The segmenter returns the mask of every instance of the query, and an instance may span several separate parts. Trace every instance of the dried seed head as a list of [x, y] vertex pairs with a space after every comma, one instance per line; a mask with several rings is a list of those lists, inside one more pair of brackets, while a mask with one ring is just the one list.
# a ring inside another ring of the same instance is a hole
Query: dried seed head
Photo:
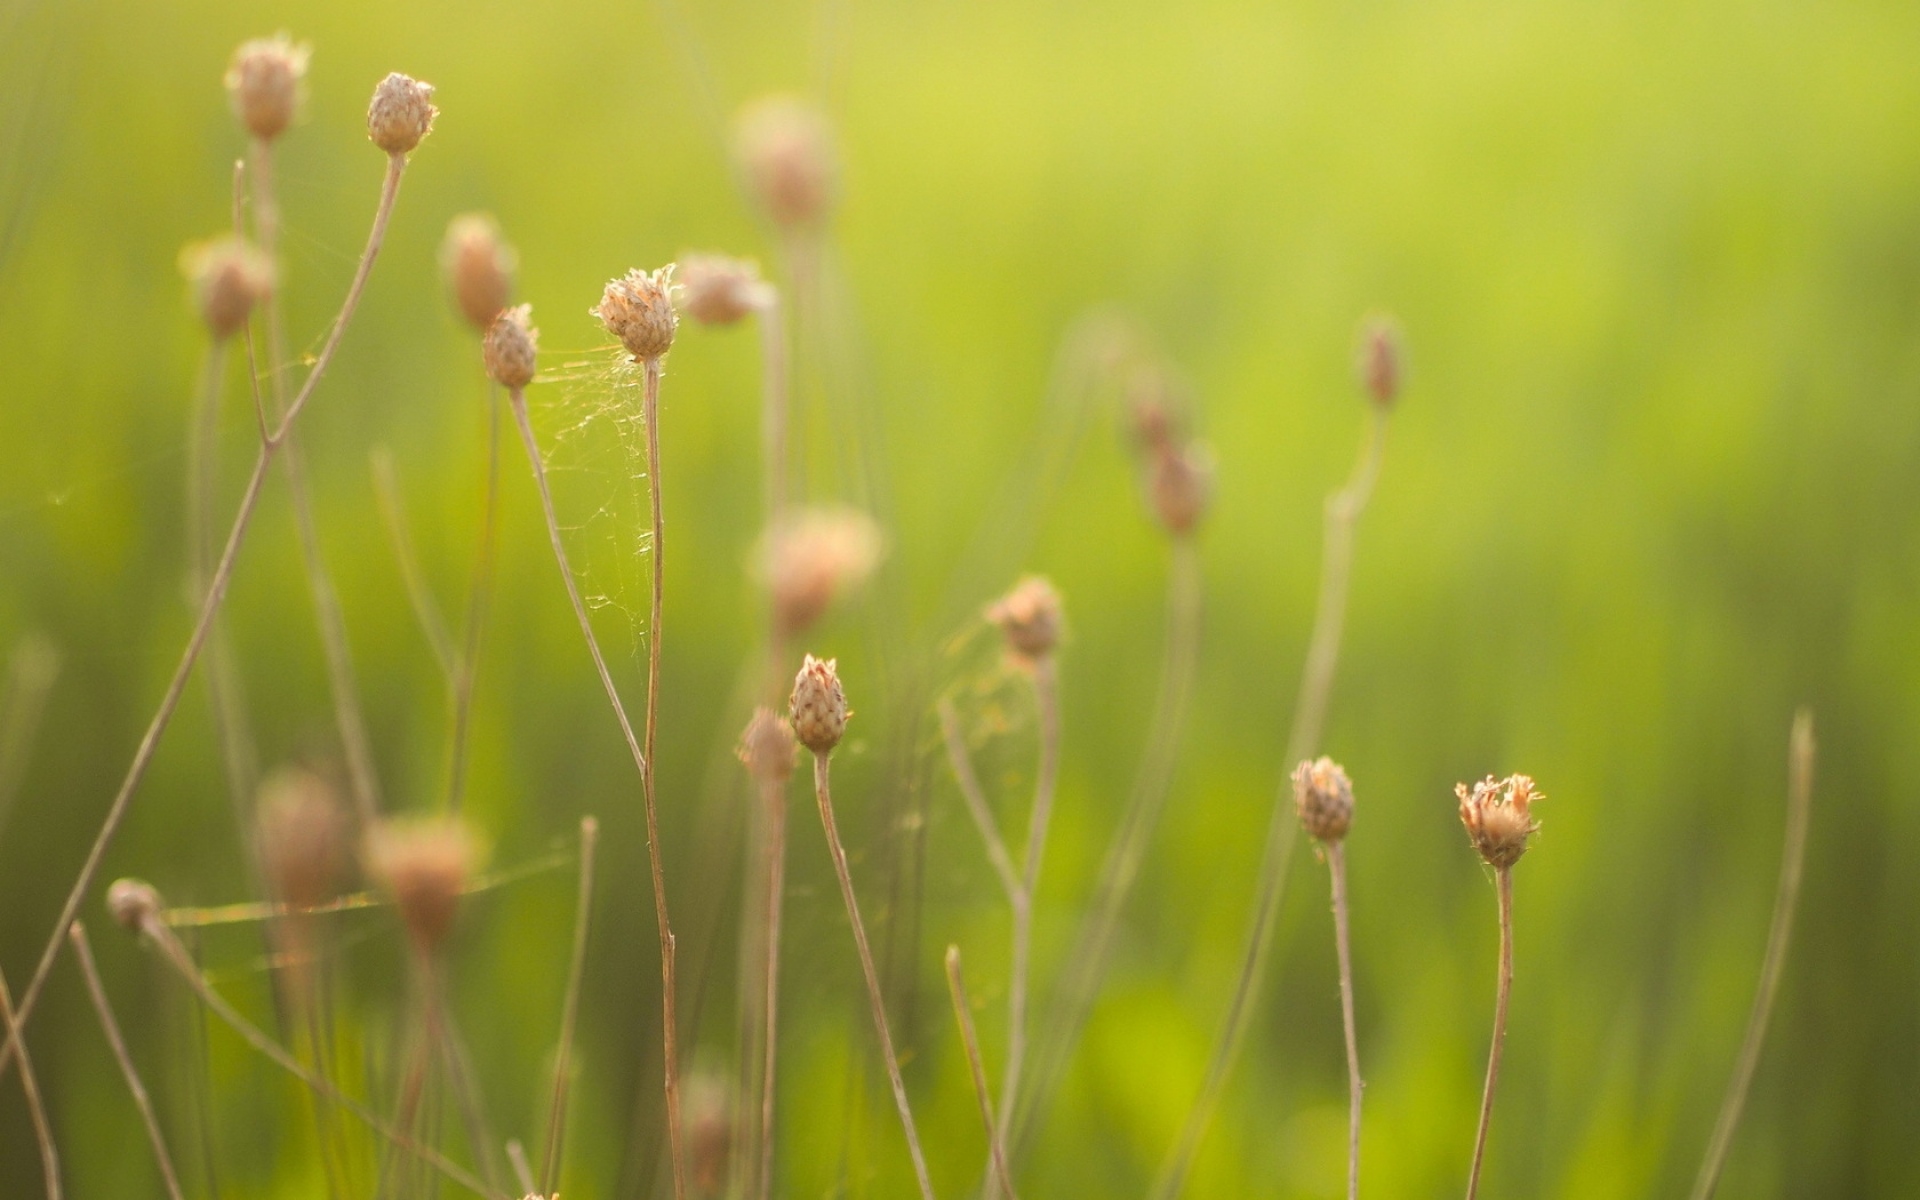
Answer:
[[465, 321], [484, 334], [497, 314], [509, 305], [517, 257], [512, 247], [504, 241], [497, 223], [489, 214], [470, 213], [456, 216], [449, 224], [441, 246], [441, 266], [454, 301]]
[[606, 285], [600, 304], [590, 311], [626, 348], [636, 363], [657, 360], [670, 350], [677, 328], [677, 317], [672, 300], [674, 264], [669, 264], [650, 273], [635, 269]]
[[1062, 604], [1059, 594], [1047, 579], [1031, 575], [1022, 580], [1005, 596], [988, 607], [985, 614], [987, 620], [999, 628], [1005, 640], [1008, 651], [1017, 658], [1032, 663], [1046, 658], [1058, 644], [1063, 630]]
[[396, 156], [408, 154], [430, 133], [438, 110], [431, 102], [434, 87], [399, 73], [390, 73], [376, 88], [368, 111], [368, 130], [370, 139], [383, 151]]
[[711, 254], [686, 254], [681, 258], [680, 305], [686, 314], [702, 324], [721, 325], [736, 323], [763, 305], [769, 287], [761, 281], [756, 263]]
[[1376, 314], [1362, 322], [1356, 354], [1356, 376], [1363, 390], [1367, 392], [1373, 403], [1385, 409], [1393, 405], [1402, 386], [1404, 375], [1404, 357], [1403, 340], [1398, 323], [1390, 315]]
[[736, 755], [754, 778], [766, 782], [782, 783], [791, 777], [797, 767], [799, 748], [791, 723], [767, 708], [762, 707], [755, 710], [742, 734]]
[[301, 104], [310, 49], [306, 44], [294, 44], [284, 32], [273, 37], [245, 42], [236, 49], [224, 79], [235, 114], [255, 137], [270, 141], [290, 126]]
[[277, 771], [264, 781], [258, 793], [256, 843], [267, 885], [278, 900], [294, 908], [311, 908], [334, 898], [347, 868], [349, 851], [345, 814], [333, 789], [321, 777], [296, 767]]
[[759, 573], [771, 596], [774, 620], [783, 636], [802, 632], [817, 622], [838, 596], [863, 584], [877, 565], [884, 548], [878, 526], [866, 515], [850, 508], [829, 507], [804, 510], [787, 518], [762, 542]]
[[454, 922], [461, 897], [480, 858], [472, 835], [458, 818], [384, 819], [369, 832], [363, 852], [367, 873], [391, 895], [410, 938], [422, 953], [431, 953], [443, 942]]
[[743, 111], [736, 124], [735, 144], [737, 159], [758, 201], [776, 224], [786, 228], [814, 226], [825, 219], [834, 198], [836, 167], [831, 130], [824, 116], [811, 104], [796, 97], [776, 96], [760, 100]]
[[271, 262], [248, 242], [234, 235], [224, 235], [188, 246], [180, 254], [180, 268], [189, 281], [195, 307], [216, 342], [228, 338], [240, 329], [253, 308], [270, 294], [274, 282]]
[[530, 323], [530, 305], [523, 304], [500, 311], [487, 329], [483, 342], [483, 360], [488, 376], [502, 386], [511, 389], [521, 389], [531, 382], [536, 373], [538, 332]]
[[690, 1179], [695, 1195], [703, 1197], [719, 1197], [725, 1194], [734, 1137], [733, 1110], [728, 1087], [714, 1074], [701, 1070], [688, 1079], [685, 1091], [687, 1146]]
[[1150, 471], [1150, 495], [1156, 515], [1168, 532], [1176, 536], [1189, 536], [1204, 515], [1212, 492], [1213, 466], [1211, 452], [1202, 443], [1192, 442], [1182, 449], [1166, 448], [1152, 456]]
[[132, 878], [123, 878], [114, 882], [108, 889], [107, 904], [109, 913], [118, 924], [135, 933], [141, 933], [150, 921], [157, 920], [164, 909], [163, 900], [155, 888], [146, 881]]
[[1350, 827], [1353, 813], [1353, 795], [1350, 781], [1343, 768], [1329, 758], [1323, 756], [1315, 760], [1301, 762], [1293, 773], [1292, 780], [1297, 815], [1308, 834], [1322, 843], [1338, 842], [1345, 837]]
[[1456, 785], [1460, 816], [1474, 848], [1490, 866], [1500, 869], [1511, 867], [1526, 851], [1531, 836], [1540, 826], [1530, 816], [1530, 804], [1543, 797], [1530, 777], [1517, 774], [1500, 780], [1490, 777], [1470, 787], [1463, 783]]
[[837, 675], [837, 660], [820, 660], [808, 653], [796, 678], [790, 700], [790, 708], [793, 730], [801, 744], [817, 755], [829, 755], [841, 739], [851, 715], [843, 689]]

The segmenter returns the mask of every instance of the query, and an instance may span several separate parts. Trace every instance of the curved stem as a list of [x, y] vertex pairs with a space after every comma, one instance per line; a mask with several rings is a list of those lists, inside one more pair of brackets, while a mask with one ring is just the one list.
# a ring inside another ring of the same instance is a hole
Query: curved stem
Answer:
[[957, 715], [949, 701], [944, 698], [936, 705], [949, 762], [966, 805], [981, 837], [991, 864], [1011, 905], [1017, 903], [1022, 882], [1001, 835], [970, 757]]
[[996, 1153], [1005, 1141], [1018, 1095], [1026, 1052], [1033, 910], [1057, 783], [1060, 743], [1057, 667], [1051, 655], [1034, 662], [1031, 671], [1039, 720], [1039, 761], [1021, 886], [1013, 895], [1012, 958], [1008, 999], [1009, 1027], [1006, 1073], [1003, 1079], [995, 1143]]
[[499, 406], [497, 386], [489, 385], [487, 428], [487, 470], [484, 488], [480, 540], [469, 586], [463, 644], [456, 663], [453, 686], [453, 723], [448, 806], [453, 812], [460, 810], [468, 767], [472, 708], [480, 646], [491, 600], [497, 540], [499, 457]]
[[170, 1200], [183, 1200], [183, 1195], [173, 1163], [149, 1095], [139, 1076], [123, 1038], [97, 970], [83, 926], [78, 920], [70, 926], [69, 934], [92, 1001], [104, 1032], [142, 1119]]
[[1493, 1035], [1467, 1191], [1467, 1200], [1473, 1200], [1477, 1193], [1484, 1157], [1484, 1152], [1498, 1079], [1507, 1021], [1508, 1004], [1513, 975], [1511, 866], [1496, 869], [1500, 930], [1499, 970], [1496, 997]]
[[[32, 1063], [24, 1042], [20, 1041], [18, 1051], [22, 1089], [41, 1157], [44, 1181], [48, 1200], [61, 1200], [60, 1168], [56, 1148]], [[0, 974], [0, 1022], [4, 1023], [10, 1037], [18, 1039], [19, 1031], [11, 995], [6, 983], [4, 974]]]
[[1010, 1200], [1018, 1200], [1005, 1157], [999, 1124], [996, 1120], [988, 1082], [962, 974], [961, 956], [957, 945], [949, 945], [945, 961], [951, 1000], [961, 1035], [963, 1048], [989, 1143], [990, 1164], [996, 1186], [1003, 1189]]
[[1335, 841], [1325, 848], [1330, 871], [1338, 964], [1349, 1083], [1350, 1120], [1349, 1125], [1348, 1200], [1356, 1200], [1358, 1193], [1359, 1157], [1363, 1084], [1359, 1065], [1355, 1016], [1353, 977], [1350, 948], [1346, 869], [1343, 842]]
[[557, 1052], [540, 1194], [553, 1195], [558, 1181], [571, 1067], [570, 1060], [577, 1019], [579, 995], [586, 951], [594, 883], [594, 867], [598, 828], [596, 819], [589, 815], [581, 821], [580, 870], [575, 929], [564, 1001], [559, 1048]]
[[814, 759], [815, 791], [823, 827], [850, 922], [864, 976], [872, 1015], [897, 1109], [901, 1120], [923, 1200], [933, 1200], [934, 1194], [891, 1036], [878, 976], [853, 888], [845, 852], [838, 834], [830, 795], [829, 755], [815, 754]]
[[1693, 1200], [1708, 1200], [1714, 1194], [1756, 1070], [1774, 1002], [1782, 977], [1802, 877], [1809, 822], [1815, 751], [1812, 714], [1805, 708], [1796, 713], [1790, 737], [1790, 772], [1789, 805], [1779, 883], [1760, 980], [1736, 1066], [1692, 1194]]
[[777, 1014], [780, 953], [787, 831], [786, 799], [783, 781], [764, 779], [760, 781], [762, 808], [767, 815], [766, 882], [766, 952], [763, 995], [764, 1015], [759, 1154], [756, 1195], [763, 1200], [770, 1194], [773, 1164], [774, 1120], [776, 1096]]

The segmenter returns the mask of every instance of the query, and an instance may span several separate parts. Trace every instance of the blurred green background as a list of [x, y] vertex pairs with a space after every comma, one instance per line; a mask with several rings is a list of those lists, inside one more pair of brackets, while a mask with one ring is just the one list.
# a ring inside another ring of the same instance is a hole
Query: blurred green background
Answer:
[[[1090, 309], [1125, 311], [1187, 379], [1219, 476], [1202, 547], [1207, 605], [1197, 696], [1169, 802], [1093, 1021], [1021, 1170], [1027, 1196], [1140, 1195], [1180, 1127], [1232, 982], [1313, 608], [1323, 495], [1344, 477], [1366, 417], [1349, 375], [1356, 319], [1384, 305], [1408, 330], [1412, 375], [1359, 538], [1350, 620], [1324, 748], [1351, 769], [1360, 801], [1350, 852], [1369, 1194], [1458, 1195], [1467, 1166], [1488, 1036], [1496, 948], [1493, 889], [1456, 823], [1454, 781], [1525, 770], [1547, 791], [1540, 841], [1517, 871], [1518, 974], [1487, 1196], [1680, 1196], [1697, 1170], [1752, 1000], [1778, 867], [1790, 713], [1811, 704], [1822, 745], [1803, 909], [1772, 1032], [1721, 1194], [1740, 1197], [1920, 1195], [1920, 753], [1920, 7], [1893, 2], [1165, 3], [252, 4], [10, 1], [0, 14], [0, 647], [44, 637], [62, 664], [0, 839], [0, 964], [21, 988], [187, 633], [183, 516], [186, 416], [204, 345], [174, 263], [180, 245], [225, 227], [231, 161], [244, 150], [219, 81], [235, 44], [283, 28], [314, 45], [307, 112], [279, 155], [291, 340], [316, 349], [363, 239], [382, 168], [361, 123], [371, 85], [392, 69], [434, 82], [443, 116], [413, 164], [362, 310], [303, 424], [324, 542], [341, 595], [390, 807], [431, 812], [445, 788], [446, 697], [377, 516], [368, 451], [390, 447], [429, 582], [456, 613], [476, 533], [488, 391], [434, 261], [449, 216], [489, 209], [517, 245], [551, 383], [532, 390], [578, 562], [632, 705], [643, 695], [644, 524], [589, 308], [609, 276], [708, 247], [783, 263], [730, 176], [724, 128], [739, 105], [770, 90], [812, 95], [837, 124], [844, 175], [824, 287], [833, 317], [801, 328], [807, 495], [866, 503], [888, 527], [886, 574], [809, 642], [840, 661], [859, 720], [835, 772], [858, 885], [888, 959], [908, 1078], [943, 1195], [976, 1187], [985, 1150], [938, 969], [947, 942], [963, 944], [995, 1077], [1004, 1037], [1006, 913], [930, 731], [936, 695], [1004, 698], [1009, 727], [982, 751], [1007, 824], [1023, 821], [1034, 729], [983, 637], [949, 648], [1018, 570], [1046, 571], [1068, 599], [1064, 779], [1038, 910], [1043, 1010], [1139, 761], [1158, 671], [1167, 564], [1107, 396], [1074, 454], [1058, 453], [1060, 347]], [[636, 783], [555, 578], [523, 456], [506, 444], [500, 584], [480, 675], [471, 817], [504, 867], [566, 847], [589, 811], [604, 834], [564, 1196], [659, 1195], [658, 972]], [[661, 752], [662, 833], [683, 957], [687, 1058], [730, 1073], [744, 781], [727, 756], [760, 607], [742, 567], [759, 525], [756, 339], [686, 327], [669, 363], [664, 424], [669, 566]], [[779, 1192], [900, 1197], [912, 1188], [816, 819], [794, 788]], [[1310, 1197], [1343, 1190], [1345, 1086], [1324, 871], [1298, 846], [1270, 979], [1190, 1195]], [[193, 1196], [325, 1196], [308, 1102], [221, 1028], [90, 900], [84, 916]], [[451, 953], [450, 999], [499, 1134], [538, 1142], [574, 907], [572, 874], [556, 869], [473, 900]], [[241, 559], [228, 609], [258, 744], [266, 762], [337, 762], [325, 677], [282, 482], [276, 476]], [[101, 877], [147, 876], [176, 904], [248, 899], [247, 873], [201, 687], [191, 689]], [[70, 961], [60, 963], [29, 1037], [76, 1197], [158, 1195], [137, 1119]], [[393, 1072], [406, 997], [399, 933], [382, 913], [346, 920], [340, 1012], [371, 1077]], [[214, 980], [264, 1024], [274, 1013], [257, 928], [201, 941]], [[0, 1081], [0, 1194], [37, 1195], [40, 1173], [16, 1077]], [[233, 375], [223, 419], [229, 513], [254, 436]]]

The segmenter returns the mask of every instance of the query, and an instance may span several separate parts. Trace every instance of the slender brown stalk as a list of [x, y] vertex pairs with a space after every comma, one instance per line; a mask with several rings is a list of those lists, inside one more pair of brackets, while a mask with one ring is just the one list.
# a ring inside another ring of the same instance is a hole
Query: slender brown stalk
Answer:
[[1511, 866], [1496, 868], [1500, 931], [1499, 969], [1496, 997], [1493, 1035], [1467, 1190], [1468, 1200], [1476, 1197], [1483, 1164], [1485, 1147], [1497, 1084], [1507, 1022], [1508, 1007], [1513, 975]]
[[1349, 913], [1344, 842], [1334, 841], [1327, 844], [1325, 850], [1330, 873], [1349, 1085], [1350, 1117], [1348, 1171], [1348, 1200], [1356, 1200], [1358, 1193], [1359, 1157], [1363, 1084], [1359, 1066], [1349, 930]]
[[556, 1057], [553, 1089], [539, 1194], [552, 1195], [558, 1180], [571, 1069], [571, 1052], [577, 1023], [578, 1005], [590, 922], [598, 828], [596, 818], [589, 816], [582, 818], [580, 829], [580, 874], [575, 928], [566, 986], [559, 1046]]
[[969, 812], [980, 834], [989, 859], [1011, 904], [1019, 894], [1022, 882], [999, 831], [967, 749], [957, 714], [948, 700], [943, 699], [936, 705], [949, 762]]
[[19, 1029], [11, 994], [3, 973], [0, 973], [0, 1020], [4, 1020], [9, 1036], [17, 1043], [22, 1088], [41, 1158], [44, 1181], [48, 1200], [60, 1200], [62, 1193], [58, 1155], [29, 1053], [19, 1035]]
[[495, 569], [498, 521], [499, 441], [499, 404], [497, 387], [490, 386], [488, 399], [487, 470], [484, 488], [480, 537], [468, 590], [463, 643], [454, 682], [452, 748], [450, 757], [449, 808], [457, 813], [463, 798], [470, 752], [471, 716], [481, 643], [490, 605]]
[[392, 455], [386, 446], [377, 446], [370, 452], [370, 463], [375, 495], [407, 597], [423, 634], [452, 689], [458, 671], [457, 654], [445, 621], [426, 583], [410, 533]]
[[0, 1072], [11, 1060], [19, 1043], [17, 1030], [28, 1022], [65, 939], [65, 933], [91, 888], [105, 854], [124, 818], [131, 800], [177, 707], [193, 668], [206, 643], [230, 581], [235, 560], [255, 510], [269, 467], [330, 363], [360, 299], [365, 283], [384, 238], [405, 169], [405, 157], [391, 155], [373, 225], [341, 309], [305, 381], [270, 436], [263, 441], [190, 638], [76, 879], [30, 981], [19, 999], [16, 1028], [9, 1031], [5, 1048], [0, 1050]]
[[763, 809], [768, 819], [766, 858], [766, 953], [763, 994], [764, 1019], [759, 1134], [760, 1138], [756, 1193], [759, 1200], [766, 1200], [770, 1192], [773, 1166], [774, 1120], [776, 1096], [777, 1012], [787, 826], [785, 784], [781, 779], [764, 778], [759, 781]]
[[[1235, 988], [1198, 1095], [1152, 1194], [1159, 1200], [1171, 1200], [1180, 1193], [1246, 1036], [1271, 948], [1272, 938], [1287, 880], [1298, 823], [1290, 810], [1290, 783], [1283, 777], [1270, 819], [1256, 891], [1256, 899]], [[1315, 619], [1286, 747], [1286, 768], [1313, 754], [1319, 745], [1338, 660], [1347, 606], [1355, 527], [1373, 491], [1381, 463], [1388, 417], [1384, 407], [1371, 407], [1371, 423], [1352, 474], [1343, 486], [1327, 497], [1324, 515], [1323, 556]]]
[[1808, 831], [1816, 749], [1811, 711], [1803, 708], [1796, 713], [1790, 736], [1789, 803], [1780, 876], [1760, 981], [1734, 1071], [1692, 1194], [1692, 1200], [1708, 1200], [1715, 1192], [1752, 1083], [1783, 973], [1802, 878]]
[[996, 1120], [988, 1082], [962, 974], [961, 956], [957, 945], [949, 945], [945, 961], [951, 999], [988, 1141], [991, 1164], [998, 1184], [1010, 1200], [1018, 1199], [1005, 1158], [1000, 1127]]
[[765, 500], [767, 529], [777, 529], [787, 505], [787, 470], [789, 414], [786, 325], [778, 290], [769, 283], [761, 285], [758, 309], [758, 318], [762, 341], [763, 388], [762, 431], [766, 478]]
[[183, 1193], [151, 1100], [128, 1051], [100, 977], [82, 924], [77, 921], [70, 926], [69, 936], [103, 1030], [142, 1118], [170, 1200], [183, 1200]]
[[[556, 561], [596, 671], [642, 780], [663, 982], [664, 1069], [668, 1129], [676, 1197], [684, 1197], [684, 1159], [680, 1124], [675, 991], [675, 945], [666, 904], [664, 877], [652, 792], [651, 758], [637, 737], [606, 663], [566, 554], [547, 476], [527, 411], [523, 388], [509, 391], [509, 401], [530, 461]], [[649, 372], [648, 428], [651, 432], [657, 404], [658, 377], [657, 364]], [[650, 684], [657, 684], [659, 626], [655, 620], [650, 637]], [[662, 520], [655, 504], [655, 608], [660, 604], [658, 528]], [[649, 433], [649, 460], [658, 460], [657, 440]], [[657, 469], [650, 464], [650, 483], [657, 489]], [[648, 715], [653, 717], [653, 686], [649, 688]]]
[[1018, 1095], [1027, 1044], [1028, 1000], [1031, 965], [1033, 907], [1057, 783], [1060, 743], [1060, 727], [1056, 665], [1051, 654], [1032, 663], [1031, 672], [1039, 718], [1039, 761], [1021, 884], [1013, 899], [1012, 961], [1009, 988], [1009, 1030], [1006, 1072], [1002, 1082], [996, 1148], [1004, 1143]]
[[517, 1181], [523, 1193], [530, 1196], [538, 1194], [532, 1171], [524, 1147], [518, 1139], [509, 1139], [506, 1143], [506, 1151]]
[[894, 1098], [904, 1130], [920, 1191], [924, 1200], [933, 1200], [934, 1193], [910, 1107], [891, 1035], [878, 976], [853, 888], [846, 855], [838, 833], [831, 801], [828, 754], [814, 754], [814, 776], [816, 796], [826, 838], [852, 929], [865, 980], [871, 1010]]

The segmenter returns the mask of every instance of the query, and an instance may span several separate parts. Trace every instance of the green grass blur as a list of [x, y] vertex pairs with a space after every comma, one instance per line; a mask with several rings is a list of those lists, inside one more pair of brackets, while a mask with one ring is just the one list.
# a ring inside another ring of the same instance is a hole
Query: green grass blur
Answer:
[[[782, 261], [729, 173], [724, 126], [741, 103], [773, 90], [814, 95], [838, 125], [845, 183], [826, 273], [839, 317], [802, 331], [805, 493], [868, 504], [888, 527], [887, 573], [809, 643], [839, 658], [859, 720], [835, 770], [864, 904], [888, 955], [909, 1081], [942, 1195], [976, 1187], [985, 1149], [938, 969], [947, 942], [962, 944], [995, 1079], [1004, 1042], [1006, 911], [932, 736], [935, 695], [1006, 699], [1010, 725], [982, 760], [1009, 827], [1024, 818], [1034, 730], [982, 636], [950, 648], [1019, 569], [1050, 574], [1068, 600], [1063, 791], [1038, 904], [1042, 1013], [1144, 746], [1160, 652], [1167, 562], [1109, 404], [1069, 459], [1035, 466], [1062, 344], [1090, 310], [1126, 312], [1185, 377], [1218, 462], [1198, 690], [1172, 793], [1095, 1017], [1021, 1171], [1027, 1197], [1141, 1195], [1178, 1130], [1232, 985], [1315, 597], [1322, 497], [1345, 476], [1367, 416], [1349, 376], [1353, 327], [1383, 306], [1408, 330], [1412, 375], [1359, 536], [1350, 619], [1324, 747], [1354, 775], [1360, 807], [1349, 850], [1366, 1116], [1362, 1187], [1398, 1198], [1462, 1191], [1490, 1026], [1495, 898], [1454, 817], [1454, 781], [1525, 770], [1547, 791], [1540, 841], [1517, 870], [1518, 972], [1486, 1196], [1683, 1196], [1709, 1135], [1754, 991], [1778, 866], [1791, 712], [1813, 707], [1821, 749], [1804, 903], [1774, 1025], [1721, 1194], [1748, 1198], [1920, 1194], [1920, 476], [1920, 6], [1871, 0], [1653, 3], [1326, 2], [792, 4], [5, 2], [0, 15], [0, 650], [41, 635], [63, 663], [0, 841], [0, 965], [21, 989], [185, 638], [184, 434], [203, 344], [174, 263], [181, 244], [224, 228], [239, 137], [219, 81], [234, 44], [284, 27], [315, 46], [306, 114], [280, 155], [291, 340], [316, 349], [363, 240], [382, 166], [361, 125], [371, 85], [391, 69], [433, 81], [443, 116], [414, 161], [366, 300], [303, 425], [323, 539], [343, 602], [389, 807], [430, 812], [445, 791], [445, 691], [378, 520], [368, 451], [391, 448], [428, 580], [456, 614], [475, 540], [488, 400], [473, 340], [447, 308], [434, 254], [453, 213], [489, 209], [518, 247], [550, 377], [532, 393], [576, 555], [632, 706], [643, 696], [644, 528], [589, 306], [607, 277], [699, 248]], [[636, 782], [558, 586], [523, 457], [505, 442], [501, 576], [480, 676], [470, 815], [504, 867], [568, 846], [582, 813], [599, 815], [603, 846], [563, 1196], [660, 1196], [658, 970]], [[682, 952], [686, 1058], [730, 1072], [744, 781], [728, 756], [760, 605], [743, 569], [760, 520], [755, 337], [686, 327], [669, 363], [664, 424], [669, 571], [661, 761], [662, 836]], [[816, 818], [793, 790], [779, 1194], [901, 1197], [912, 1185]], [[1321, 1198], [1343, 1194], [1345, 1084], [1325, 873], [1299, 845], [1259, 1015], [1188, 1194]], [[193, 1196], [325, 1196], [309, 1102], [225, 1032], [90, 901], [83, 914]], [[450, 1001], [499, 1132], [539, 1143], [574, 900], [571, 874], [555, 870], [474, 900], [451, 952]], [[325, 676], [282, 481], [274, 479], [235, 576], [229, 619], [263, 760], [337, 761]], [[246, 900], [250, 886], [203, 689], [192, 687], [101, 876], [143, 875], [179, 904]], [[158, 1195], [138, 1122], [70, 961], [61, 962], [28, 1036], [77, 1198]], [[390, 1078], [406, 1000], [401, 935], [378, 913], [347, 920], [337, 1017], [350, 1078]], [[273, 1025], [259, 930], [211, 933], [196, 947], [222, 989]], [[0, 1195], [38, 1195], [39, 1168], [16, 1078], [0, 1079]], [[235, 372], [223, 416], [228, 513], [254, 438]]]

